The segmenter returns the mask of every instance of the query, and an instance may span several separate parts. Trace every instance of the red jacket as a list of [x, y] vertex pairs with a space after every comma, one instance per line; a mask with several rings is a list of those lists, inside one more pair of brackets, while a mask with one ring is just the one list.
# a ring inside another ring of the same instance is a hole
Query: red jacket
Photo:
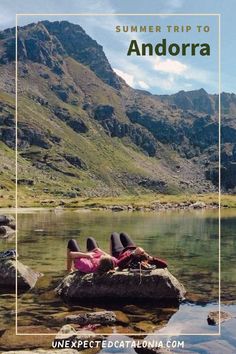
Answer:
[[119, 268], [123, 268], [123, 269], [127, 267], [132, 259], [134, 259], [134, 257], [133, 252], [135, 248], [131, 248], [133, 249], [128, 249], [120, 254], [117, 259], [117, 265]]

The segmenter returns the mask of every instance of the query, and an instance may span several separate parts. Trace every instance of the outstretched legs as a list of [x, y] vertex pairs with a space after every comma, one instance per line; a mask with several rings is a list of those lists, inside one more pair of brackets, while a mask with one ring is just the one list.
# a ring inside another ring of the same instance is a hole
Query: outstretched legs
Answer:
[[131, 247], [136, 247], [136, 246], [133, 241], [127, 233], [122, 233], [124, 232], [120, 233], [120, 238], [121, 242], [124, 247], [124, 248]]
[[96, 240], [92, 237], [88, 237], [87, 240], [87, 250], [88, 252], [92, 251], [97, 248], [98, 248], [98, 245]]
[[73, 268], [73, 261], [71, 257], [70, 256], [70, 252], [79, 252], [80, 250], [80, 248], [76, 240], [75, 239], [71, 239], [68, 241], [67, 250], [67, 271], [69, 271], [70, 272]]
[[134, 243], [131, 239], [128, 234], [124, 233], [123, 232], [119, 234], [115, 232], [114, 231], [111, 235], [111, 240], [110, 238], [111, 246], [111, 255], [117, 258], [126, 248], [131, 248], [129, 247], [136, 248], [135, 244]]
[[121, 241], [120, 236], [121, 235], [116, 232], [113, 232], [111, 235], [110, 241], [111, 253], [112, 256], [117, 258], [119, 255], [124, 249], [124, 247]]
[[[73, 258], [70, 253], [73, 252], [81, 252], [81, 250], [76, 240], [75, 239], [71, 239], [68, 241], [67, 250], [67, 270], [69, 271], [73, 270]], [[88, 237], [86, 242], [87, 252], [90, 252], [98, 248], [98, 245], [96, 241], [93, 237]]]

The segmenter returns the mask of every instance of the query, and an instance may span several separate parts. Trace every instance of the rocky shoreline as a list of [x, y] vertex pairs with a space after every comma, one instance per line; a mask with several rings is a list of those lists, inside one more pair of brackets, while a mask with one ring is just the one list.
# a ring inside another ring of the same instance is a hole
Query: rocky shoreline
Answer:
[[[130, 204], [116, 205], [117, 204], [111, 205], [105, 205], [89, 206], [78, 208], [78, 210], [81, 209], [95, 210], [97, 211], [101, 210], [102, 211], [123, 212], [121, 211], [136, 212], [136, 211], [143, 212], [150, 212], [170, 210], [196, 210], [213, 209], [217, 209], [219, 208], [219, 204], [215, 202], [208, 204], [204, 202], [200, 201], [194, 202], [194, 203], [190, 201], [188, 202], [172, 203], [170, 202], [166, 203], [158, 202], [158, 201], [146, 206], [134, 205]], [[63, 209], [63, 207], [58, 207], [59, 210], [59, 208]]]

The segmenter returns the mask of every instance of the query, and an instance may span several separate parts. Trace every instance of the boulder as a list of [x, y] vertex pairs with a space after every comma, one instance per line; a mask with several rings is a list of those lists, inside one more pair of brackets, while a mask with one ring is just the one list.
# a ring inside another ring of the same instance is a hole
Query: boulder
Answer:
[[110, 272], [100, 275], [95, 273], [84, 274], [78, 271], [69, 274], [59, 284], [55, 291], [59, 295], [66, 301], [77, 300], [87, 300], [92, 299], [101, 300], [108, 299], [116, 300], [120, 299], [145, 300], [155, 300], [159, 302], [179, 302], [184, 299], [184, 296], [186, 292], [184, 286], [166, 269], [156, 269], [149, 272], [143, 270], [141, 274], [138, 272], [120, 271]]
[[7, 238], [11, 235], [15, 233], [15, 230], [10, 227], [6, 225], [0, 225], [0, 238]]
[[16, 268], [17, 266], [17, 281], [19, 290], [27, 290], [34, 287], [38, 279], [42, 274], [34, 271], [20, 262], [14, 259], [0, 259], [0, 290], [15, 290], [15, 286]]
[[118, 205], [113, 205], [115, 206], [111, 206], [111, 210], [114, 212], [124, 211], [128, 209], [127, 208], [126, 206]]
[[0, 225], [7, 225], [12, 224], [15, 220], [13, 216], [0, 215]]
[[206, 204], [204, 202], [198, 201], [190, 205], [191, 208], [196, 209], [201, 209], [206, 208]]
[[213, 311], [209, 312], [207, 319], [208, 324], [211, 325], [217, 325], [222, 322], [224, 322], [233, 318], [233, 317], [230, 313], [223, 311]]
[[5, 239], [14, 234], [15, 230], [15, 220], [13, 216], [0, 215], [0, 239], [3, 238]]

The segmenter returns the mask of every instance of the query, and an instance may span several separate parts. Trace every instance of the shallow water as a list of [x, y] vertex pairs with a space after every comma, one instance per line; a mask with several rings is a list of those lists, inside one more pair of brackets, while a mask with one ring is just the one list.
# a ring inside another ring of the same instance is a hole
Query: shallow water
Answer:
[[[20, 260], [34, 269], [44, 273], [45, 277], [40, 280], [36, 288], [32, 292], [20, 296], [18, 300], [18, 325], [42, 325], [57, 328], [60, 323], [51, 319], [55, 313], [71, 311], [60, 300], [55, 298], [50, 290], [64, 274], [66, 262], [66, 244], [70, 238], [76, 238], [83, 249], [85, 249], [85, 241], [87, 236], [94, 236], [103, 250], [109, 251], [109, 236], [112, 231], [124, 231], [130, 234], [136, 243], [152, 254], [167, 259], [170, 271], [184, 284], [189, 294], [185, 303], [181, 304], [179, 309], [171, 309], [165, 310], [145, 304], [136, 308], [136, 315], [124, 306], [120, 309], [128, 316], [130, 321], [129, 325], [110, 328], [98, 328], [96, 332], [114, 333], [140, 333], [144, 327], [147, 332], [168, 335], [175, 334], [216, 334], [219, 326], [209, 326], [206, 321], [208, 312], [212, 310], [218, 309], [219, 283], [219, 263], [218, 210], [201, 211], [168, 211], [156, 213], [120, 212], [121, 213], [86, 211], [76, 211], [35, 210], [18, 213], [18, 252]], [[222, 250], [222, 301], [235, 300], [236, 288], [236, 271], [234, 265], [236, 258], [235, 245], [236, 211], [230, 210], [222, 210], [222, 236], [221, 240]], [[9, 326], [13, 325], [13, 319], [9, 314], [13, 315], [14, 301], [10, 302], [6, 297], [1, 296], [0, 303], [3, 307], [1, 322]], [[3, 249], [14, 247], [14, 242], [1, 241], [0, 245]], [[191, 339], [192, 343], [199, 343], [209, 337], [196, 336]], [[232, 344], [229, 327], [225, 335], [228, 341]], [[96, 311], [96, 304], [90, 305], [89, 310]], [[229, 310], [235, 313], [235, 305], [231, 305]]]

